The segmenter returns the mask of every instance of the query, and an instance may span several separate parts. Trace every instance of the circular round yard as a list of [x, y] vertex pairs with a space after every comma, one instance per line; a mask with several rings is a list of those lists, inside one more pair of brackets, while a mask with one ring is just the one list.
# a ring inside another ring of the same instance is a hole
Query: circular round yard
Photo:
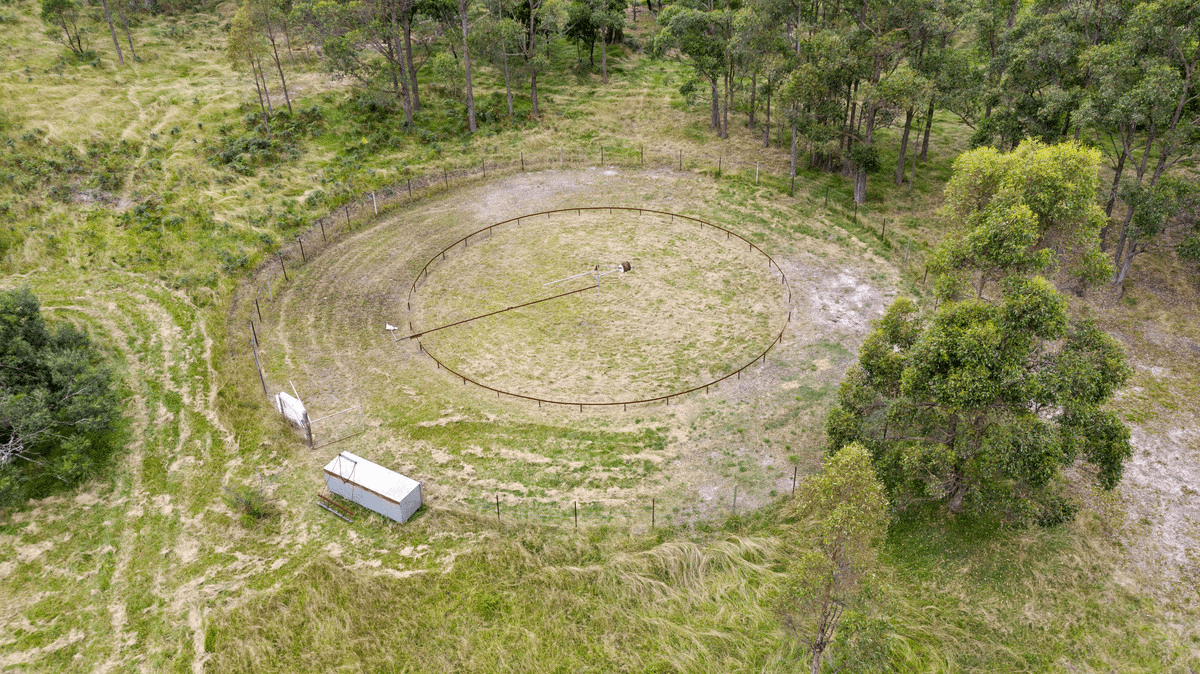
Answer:
[[736, 235], [694, 219], [631, 208], [581, 208], [525, 217], [493, 226], [436, 254], [409, 294], [410, 320], [424, 350], [453, 372], [504, 393], [570, 403], [595, 404], [645, 400], [682, 392], [727, 376], [759, 357], [774, 342], [788, 319], [787, 292], [782, 275], [764, 253]]

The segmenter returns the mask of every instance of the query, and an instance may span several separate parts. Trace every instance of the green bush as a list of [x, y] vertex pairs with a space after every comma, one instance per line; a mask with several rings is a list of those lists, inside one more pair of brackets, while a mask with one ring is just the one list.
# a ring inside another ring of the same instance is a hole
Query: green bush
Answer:
[[39, 302], [29, 289], [0, 292], [0, 505], [11, 505], [30, 497], [43, 495], [59, 487], [74, 485], [95, 473], [118, 446], [116, 428], [120, 413], [115, 378], [102, 353], [92, 344], [87, 334], [68, 324], [58, 325], [52, 332], [41, 315]]

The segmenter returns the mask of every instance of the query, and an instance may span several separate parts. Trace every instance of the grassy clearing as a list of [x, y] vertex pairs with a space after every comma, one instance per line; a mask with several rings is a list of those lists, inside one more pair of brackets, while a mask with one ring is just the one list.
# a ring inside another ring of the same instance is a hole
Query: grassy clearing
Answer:
[[520, 226], [504, 227], [437, 262], [418, 289], [411, 321], [421, 331], [531, 300], [597, 285], [596, 278], [586, 277], [545, 288], [543, 284], [600, 266], [606, 272], [622, 261], [632, 262], [633, 272], [601, 277], [600, 288], [429, 334], [420, 343], [453, 369], [506, 391], [558, 400], [593, 401], [635, 400], [685, 390], [732, 372], [758, 356], [774, 339], [787, 321], [786, 290], [761, 254], [747, 251], [744, 242], [728, 243], [724, 232], [700, 231], [694, 223], [625, 211], [531, 219]]

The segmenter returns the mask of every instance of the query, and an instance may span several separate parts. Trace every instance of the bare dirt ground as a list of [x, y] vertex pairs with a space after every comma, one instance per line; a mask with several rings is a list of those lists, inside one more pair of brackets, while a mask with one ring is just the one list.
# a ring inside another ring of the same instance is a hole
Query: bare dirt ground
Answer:
[[1135, 372], [1129, 386], [1118, 394], [1118, 406], [1125, 411], [1134, 450], [1117, 493], [1119, 506], [1115, 517], [1131, 563], [1148, 578], [1156, 580], [1158, 589], [1179, 597], [1179, 585], [1192, 588], [1200, 587], [1200, 422], [1200, 341], [1151, 324], [1136, 333], [1118, 333], [1129, 346], [1136, 344], [1139, 357], [1130, 358]]
[[[742, 213], [754, 206], [729, 200], [709, 178], [666, 171], [628, 172], [609, 169], [521, 174], [426, 201], [335, 244], [308, 265], [272, 308], [260, 336], [268, 377], [278, 389], [294, 383], [315, 417], [362, 402], [370, 419], [368, 432], [353, 441], [353, 450], [425, 480], [430, 496], [448, 503], [487, 504], [498, 494], [512, 507], [542, 507], [535, 514], [552, 517], [575, 500], [595, 508], [596, 515], [637, 522], [656, 497], [660, 515], [691, 518], [720, 507], [745, 509], [791, 488], [792, 477], [812, 470], [819, 460], [825, 406], [873, 320], [893, 294], [894, 272], [874, 257], [817, 239], [744, 224]], [[626, 257], [635, 257], [635, 273], [614, 279], [599, 301], [588, 296], [502, 315], [470, 330], [428, 336], [435, 352], [483, 379], [530, 392], [582, 393], [603, 399], [631, 389], [640, 394], [677, 390], [729, 371], [769, 344], [791, 310], [794, 321], [764, 363], [708, 392], [653, 405], [601, 410], [553, 407], [498, 397], [452, 378], [409, 342], [396, 342], [383, 324], [422, 329], [518, 298], [523, 287]], [[726, 246], [724, 238], [675, 223], [574, 215], [485, 237], [439, 263], [418, 288], [411, 315], [406, 310], [408, 286], [426, 260], [460, 236], [509, 217], [556, 208], [606, 205], [650, 208], [697, 216], [757, 239], [785, 270], [792, 285], [792, 303], [761, 256]], [[329, 449], [312, 456], [313, 468], [328, 460]], [[589, 235], [600, 227], [610, 234], [602, 239]]]

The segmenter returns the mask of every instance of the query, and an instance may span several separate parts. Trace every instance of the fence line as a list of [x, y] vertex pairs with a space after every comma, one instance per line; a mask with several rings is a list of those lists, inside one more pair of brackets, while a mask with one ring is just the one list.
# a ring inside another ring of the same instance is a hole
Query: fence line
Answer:
[[[662, 401], [669, 405], [671, 399], [704, 390], [706, 394], [710, 388], [736, 375], [739, 380], [742, 372], [755, 363], [765, 363], [765, 357], [776, 345], [780, 344], [792, 317], [790, 308], [783, 327], [764, 350], [739, 368], [721, 377], [685, 390], [648, 398], [603, 402], [591, 402], [547, 399], [515, 393], [487, 385], [454, 370], [442, 362], [418, 340], [419, 351], [433, 359], [440, 369], [444, 369], [463, 381], [495, 393], [497, 397], [506, 396], [545, 404], [572, 407], [607, 407], [620, 405], [626, 410], [629, 405], [648, 404]], [[751, 249], [763, 255], [771, 266], [780, 273], [782, 284], [787, 288], [789, 307], [792, 300], [792, 292], [785, 273], [775, 260], [761, 248], [741, 235], [726, 228], [694, 217], [651, 209], [613, 206], [594, 206], [556, 209], [526, 214], [510, 218], [479, 229], [457, 240], [436, 253], [429, 259], [418, 273], [409, 289], [408, 310], [411, 311], [412, 297], [421, 278], [428, 274], [429, 266], [440, 258], [444, 260], [446, 253], [460, 244], [465, 246], [472, 237], [490, 231], [499, 226], [544, 215], [548, 217], [553, 214], [588, 211], [634, 211], [687, 220], [721, 231], [746, 243]], [[427, 333], [416, 330], [416, 337]]]
[[[391, 184], [364, 191], [359, 196], [333, 203], [330, 211], [264, 261], [251, 275], [250, 294], [235, 293], [229, 313], [233, 316], [242, 300], [255, 305], [250, 309], [261, 324], [265, 307], [269, 315], [282, 276], [284, 284], [290, 283], [289, 269], [294, 272], [346, 234], [386, 213], [431, 195], [443, 193], [474, 178], [498, 174], [576, 167], [620, 167], [685, 171], [696, 170], [719, 179], [736, 179], [772, 187], [795, 196], [796, 183], [829, 212], [839, 212], [848, 221], [871, 233], [885, 246], [890, 246], [886, 219], [878, 229], [869, 221], [878, 216], [838, 190], [791, 173], [785, 161], [758, 160], [752, 164], [733, 161], [725, 156], [676, 150], [669, 153], [646, 152], [645, 147], [608, 147], [593, 148], [591, 152], [560, 149], [557, 153], [525, 154], [507, 158], [483, 157], [477, 165], [406, 175]], [[651, 530], [661, 522], [694, 521], [701, 516], [702, 500], [694, 498], [672, 507], [672, 497], [652, 496], [648, 505], [641, 503], [615, 508], [610, 504], [572, 501], [569, 514], [563, 504], [546, 504], [525, 499], [517, 507], [497, 495], [454, 502], [485, 514], [494, 508], [501, 523], [516, 510], [520, 519], [558, 526], [612, 525], [624, 520], [632, 532], [648, 524]], [[759, 362], [779, 343], [791, 320], [791, 311], [787, 321], [770, 345], [752, 360], [724, 377], [687, 390], [643, 400], [599, 403], [542, 400], [538, 403], [583, 407], [645, 404], [662, 401], [708, 389]], [[791, 288], [781, 267], [760, 246], [725, 228], [694, 217], [662, 211], [614, 206], [559, 209], [548, 213], [619, 208], [691, 220], [738, 237], [766, 257], [782, 278], [791, 298]], [[432, 262], [450, 248], [492, 228], [543, 212], [504, 220], [466, 235], [430, 259], [410, 288], [410, 296]], [[421, 350], [456, 377], [501, 395], [532, 400], [538, 398], [501, 391], [475, 381], [444, 365], [421, 345]], [[269, 398], [267, 379], [258, 357], [258, 341], [252, 317], [250, 344], [260, 381]], [[793, 466], [792, 474], [766, 483], [768, 487], [778, 484], [795, 491], [799, 466]], [[737, 483], [729, 501], [730, 513], [737, 513]], [[905, 263], [914, 240], [906, 241]]]

